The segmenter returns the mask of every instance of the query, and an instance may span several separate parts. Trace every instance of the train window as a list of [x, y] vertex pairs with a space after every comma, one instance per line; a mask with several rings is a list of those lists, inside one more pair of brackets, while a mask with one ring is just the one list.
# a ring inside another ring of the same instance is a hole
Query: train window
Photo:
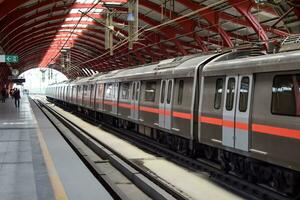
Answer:
[[113, 96], [113, 84], [112, 83], [108, 83], [107, 85], [106, 83], [105, 97], [107, 99], [111, 99]]
[[72, 100], [76, 98], [75, 97], [76, 93], [75, 94], [76, 90], [75, 86], [72, 86], [72, 95], [71, 93], [72, 97]]
[[272, 90], [272, 109], [271, 107], [272, 114], [286, 115], [293, 116], [300, 116], [300, 75], [281, 75], [279, 76], [275, 76], [274, 78]]
[[173, 82], [170, 80], [169, 79], [168, 89], [167, 98], [167, 102], [169, 105], [171, 101], [172, 87]]
[[83, 87], [83, 95], [84, 97], [87, 96], [87, 91], [88, 87], [89, 86], [85, 85]]
[[134, 95], [135, 97], [134, 93], [135, 95], [135, 87], [136, 83], [134, 81], [132, 84], [132, 92], [131, 99], [134, 100]]
[[164, 103], [165, 93], [165, 87], [166, 81], [162, 81], [161, 95], [161, 103]]
[[98, 92], [97, 97], [100, 99], [104, 98], [103, 97], [103, 93], [104, 85], [105, 84], [102, 83], [98, 84]]
[[140, 88], [140, 82], [137, 82], [136, 93], [135, 101], [136, 100], [138, 100]]
[[145, 95], [145, 101], [154, 102], [155, 100], [156, 85], [156, 81], [148, 81], [146, 82]]
[[214, 108], [216, 109], [220, 109], [221, 105], [222, 96], [223, 90], [223, 80], [224, 79], [220, 78], [216, 80], [216, 87], [214, 101]]
[[120, 98], [124, 100], [125, 100], [129, 99], [129, 95], [130, 89], [129, 91], [130, 85], [129, 83], [122, 83], [121, 86], [121, 97]]
[[177, 98], [178, 105], [181, 105], [182, 103], [183, 96], [184, 84], [184, 80], [180, 80], [179, 83], [178, 96], [178, 100]]
[[239, 98], [239, 111], [242, 112], [246, 112], [247, 110], [248, 102], [249, 86], [249, 77], [243, 77], [241, 81], [240, 91]]
[[226, 110], [231, 111], [233, 108], [234, 99], [235, 95], [235, 78], [229, 78], [227, 88], [226, 106]]
[[94, 97], [94, 85], [91, 84], [90, 87], [90, 96], [92, 100]]

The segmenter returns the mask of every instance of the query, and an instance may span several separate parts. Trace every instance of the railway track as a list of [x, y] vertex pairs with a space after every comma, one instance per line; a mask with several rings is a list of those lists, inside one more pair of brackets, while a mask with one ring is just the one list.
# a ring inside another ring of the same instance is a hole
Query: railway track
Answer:
[[[224, 172], [220, 169], [218, 165], [208, 162], [204, 160], [196, 160], [183, 155], [179, 153], [173, 151], [163, 146], [159, 143], [151, 139], [144, 136], [128, 130], [122, 129], [117, 128], [108, 124], [101, 122], [95, 122], [95, 120], [86, 116], [83, 116], [80, 112], [75, 114], [79, 116], [90, 123], [98, 126], [101, 125], [101, 128], [145, 150], [152, 153], [166, 158], [177, 164], [192, 170], [206, 172], [210, 178], [221, 186], [226, 188], [243, 197], [244, 198], [254, 200], [264, 199], [269, 200], [294, 200], [299, 199], [298, 197], [292, 198], [285, 196], [267, 188], [263, 186], [250, 183], [235, 176]], [[151, 174], [147, 173], [148, 172], [142, 170], [142, 174], [146, 177], [151, 179]], [[158, 185], [163, 186], [163, 183], [155, 179], [154, 181]], [[175, 199], [186, 198], [181, 195], [177, 196], [175, 194]], [[84, 131], [79, 126], [78, 128]]]
[[206, 160], [196, 160], [175, 152], [150, 139], [127, 130], [121, 130], [117, 128], [106, 124], [102, 124], [102, 128], [124, 139], [129, 140], [133, 143], [139, 147], [156, 154], [166, 157], [176, 163], [180, 165], [188, 168], [192, 170], [208, 172], [210, 178], [222, 186], [247, 199], [256, 200], [261, 200], [259, 199], [268, 200], [291, 200], [291, 199], [278, 193], [268, 189], [262, 186], [253, 184], [239, 178], [233, 175], [227, 174], [220, 170], [219, 166], [205, 161]]
[[[122, 199], [126, 200], [132, 199], [135, 195], [133, 190], [130, 191], [130, 195], [126, 194], [127, 187], [125, 191], [119, 188], [117, 183], [111, 179], [107, 173], [96, 165], [100, 163], [105, 163], [113, 166], [114, 173], [118, 173], [114, 170], [116, 169], [127, 178], [130, 183], [134, 185], [146, 194], [145, 195], [137, 194], [135, 199], [141, 196], [148, 196], [148, 199], [154, 199], [175, 200], [173, 199], [185, 200], [189, 198], [151, 176], [147, 175], [147, 171], [124, 157], [105, 145], [73, 123], [60, 114], [58, 113], [45, 103], [37, 99], [33, 99], [33, 100], [47, 117], [52, 122], [62, 135], [64, 138], [98, 180], [110, 193], [114, 199]], [[107, 171], [107, 165], [105, 170]], [[108, 171], [112, 171], [112, 169], [108, 170]]]

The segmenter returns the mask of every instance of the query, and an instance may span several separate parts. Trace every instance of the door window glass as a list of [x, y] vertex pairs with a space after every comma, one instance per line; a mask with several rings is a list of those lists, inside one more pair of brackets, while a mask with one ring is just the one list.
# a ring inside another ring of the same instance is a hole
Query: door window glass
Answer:
[[103, 98], [103, 94], [104, 84], [99, 84], [98, 87], [98, 96], [101, 100]]
[[227, 94], [226, 99], [226, 110], [231, 111], [233, 108], [235, 93], [235, 78], [229, 78], [227, 87], [226, 96]]
[[140, 84], [140, 82], [137, 82], [136, 96], [135, 99], [137, 101], [139, 96]]
[[248, 102], [249, 86], [249, 77], [243, 77], [241, 81], [240, 91], [239, 96], [239, 111], [242, 112], [246, 112], [247, 110]]
[[135, 88], [136, 90], [135, 85], [136, 85], [135, 82], [132, 84], [132, 94], [131, 99], [134, 100], [135, 94]]
[[180, 80], [179, 82], [178, 97], [178, 105], [181, 105], [182, 103], [183, 96], [184, 84], [184, 80]]
[[114, 88], [113, 93], [113, 100], [117, 100], [118, 96], [118, 92], [119, 84], [117, 83], [115, 83], [113, 87]]
[[93, 101], [95, 96], [94, 95], [94, 85], [90, 85], [90, 97], [91, 103]]
[[156, 85], [156, 81], [147, 81], [145, 85], [145, 101], [154, 102], [155, 100]]
[[121, 86], [121, 99], [125, 100], [129, 99], [129, 92], [130, 84], [128, 83], [122, 83]]
[[167, 100], [167, 104], [170, 104], [171, 100], [172, 90], [172, 85], [173, 81], [169, 80], [168, 87]]
[[219, 79], [217, 79], [216, 82], [215, 99], [214, 97], [214, 108], [216, 109], [220, 109], [221, 105], [222, 96], [223, 90], [223, 79], [221, 78]]
[[105, 97], [107, 99], [111, 99], [113, 96], [113, 84], [112, 83], [108, 83], [107, 85], [106, 83]]
[[164, 103], [165, 93], [165, 81], [162, 81], [161, 94], [161, 103]]

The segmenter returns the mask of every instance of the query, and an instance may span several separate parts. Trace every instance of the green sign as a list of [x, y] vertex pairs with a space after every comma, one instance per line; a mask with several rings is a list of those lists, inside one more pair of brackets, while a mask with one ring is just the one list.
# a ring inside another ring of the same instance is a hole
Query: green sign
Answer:
[[19, 62], [19, 58], [18, 55], [5, 55], [5, 62], [8, 63], [18, 63]]

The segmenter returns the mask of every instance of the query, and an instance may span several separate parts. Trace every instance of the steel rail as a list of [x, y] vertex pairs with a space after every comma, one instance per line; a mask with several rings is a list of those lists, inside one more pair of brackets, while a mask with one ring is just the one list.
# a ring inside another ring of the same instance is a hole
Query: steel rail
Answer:
[[[62, 115], [53, 109], [45, 103], [39, 100], [37, 100], [41, 107], [45, 108], [49, 112], [61, 123], [62, 123], [69, 129], [87, 145], [97, 154], [101, 157], [103, 157], [111, 161], [111, 164], [119, 170], [130, 180], [147, 195], [154, 199], [172, 199], [187, 200], [188, 198], [178, 191], [161, 181], [156, 179], [157, 178], [150, 174], [144, 169], [135, 163], [127, 159], [88, 133], [79, 126]], [[122, 194], [120, 195], [112, 189], [109, 189], [116, 193], [117, 199], [121, 199], [125, 196]]]

